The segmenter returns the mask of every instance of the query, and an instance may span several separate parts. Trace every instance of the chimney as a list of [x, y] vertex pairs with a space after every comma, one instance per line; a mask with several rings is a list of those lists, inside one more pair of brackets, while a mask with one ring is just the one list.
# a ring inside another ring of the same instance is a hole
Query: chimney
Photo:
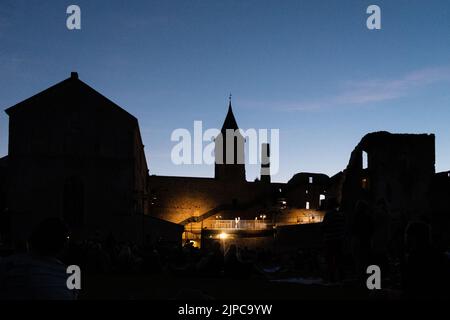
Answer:
[[270, 169], [270, 145], [267, 143], [263, 143], [261, 146], [261, 176], [260, 178], [261, 182], [269, 183], [271, 182]]
[[71, 72], [71, 79], [78, 79], [78, 73], [76, 72]]

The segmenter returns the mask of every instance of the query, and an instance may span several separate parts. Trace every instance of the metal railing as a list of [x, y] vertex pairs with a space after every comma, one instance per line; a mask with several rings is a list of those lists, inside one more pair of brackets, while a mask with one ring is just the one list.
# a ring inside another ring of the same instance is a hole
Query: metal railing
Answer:
[[239, 221], [233, 220], [216, 220], [203, 225], [204, 229], [205, 228], [216, 230], [262, 230], [271, 228], [273, 226], [272, 223], [268, 223], [261, 220], [237, 220]]

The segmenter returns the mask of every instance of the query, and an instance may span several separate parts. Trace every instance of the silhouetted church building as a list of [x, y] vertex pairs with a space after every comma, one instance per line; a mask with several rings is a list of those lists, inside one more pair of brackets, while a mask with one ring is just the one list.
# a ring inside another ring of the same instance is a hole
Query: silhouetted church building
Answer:
[[5, 110], [9, 117], [9, 146], [7, 159], [6, 190], [6, 214], [14, 239], [26, 239], [30, 233], [31, 229], [45, 217], [58, 216], [64, 219], [71, 229], [75, 237], [86, 237], [101, 233], [112, 232], [120, 239], [141, 240], [145, 227], [151, 225], [154, 221], [143, 222], [143, 214], [148, 210], [147, 195], [148, 170], [137, 119], [120, 107], [78, 79], [78, 75], [72, 72], [71, 77]]

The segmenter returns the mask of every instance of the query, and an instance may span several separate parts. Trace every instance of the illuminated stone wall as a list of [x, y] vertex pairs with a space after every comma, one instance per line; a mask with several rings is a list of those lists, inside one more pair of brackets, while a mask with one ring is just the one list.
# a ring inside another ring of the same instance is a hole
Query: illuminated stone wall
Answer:
[[325, 212], [326, 211], [320, 210], [314, 210], [300, 209], [293, 208], [284, 210], [280, 214], [276, 216], [276, 224], [279, 225], [302, 224], [313, 223], [317, 223], [322, 222]]
[[[269, 184], [257, 182], [242, 182], [222, 181], [210, 178], [171, 177], [164, 176], [150, 176], [149, 181], [149, 193], [153, 203], [150, 209], [150, 215], [176, 223], [180, 223], [191, 217], [198, 217], [212, 209], [222, 206], [227, 206], [227, 210], [221, 210], [219, 214], [223, 215], [230, 214], [233, 219], [234, 215], [228, 211], [239, 211], [243, 216], [247, 212], [249, 206], [265, 205], [269, 206], [276, 202], [276, 194], [280, 186], [286, 184]], [[230, 206], [235, 208], [237, 210], [229, 210]], [[241, 208], [245, 206], [245, 210]]]

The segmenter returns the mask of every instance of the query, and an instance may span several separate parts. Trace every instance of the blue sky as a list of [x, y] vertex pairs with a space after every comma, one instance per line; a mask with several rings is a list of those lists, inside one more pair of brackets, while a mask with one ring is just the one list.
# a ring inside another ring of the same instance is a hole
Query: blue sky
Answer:
[[[321, 172], [331, 175], [345, 168], [353, 148], [367, 132], [382, 130], [405, 133], [436, 133], [436, 167], [438, 171], [450, 169], [450, 4], [448, 0], [342, 1], [191, 0], [175, 1], [43, 1], [1, 0], [0, 5], [0, 107], [4, 109], [68, 77], [71, 71], [78, 71], [81, 79], [123, 107], [139, 119], [150, 172], [164, 175], [213, 176], [213, 166], [177, 166], [171, 163], [170, 154], [174, 142], [170, 141], [170, 133], [179, 127], [192, 130], [194, 120], [202, 120], [206, 128], [220, 127], [226, 114], [228, 94], [232, 91], [234, 111], [241, 128], [280, 128], [280, 170], [273, 181], [286, 181], [298, 171]], [[70, 31], [66, 28], [66, 7], [74, 3], [81, 7], [82, 30]], [[366, 9], [371, 3], [381, 6], [382, 30], [371, 31], [366, 28]], [[0, 112], [0, 156], [7, 153], [7, 115]], [[258, 168], [248, 166], [247, 179], [252, 181], [258, 174]]]

